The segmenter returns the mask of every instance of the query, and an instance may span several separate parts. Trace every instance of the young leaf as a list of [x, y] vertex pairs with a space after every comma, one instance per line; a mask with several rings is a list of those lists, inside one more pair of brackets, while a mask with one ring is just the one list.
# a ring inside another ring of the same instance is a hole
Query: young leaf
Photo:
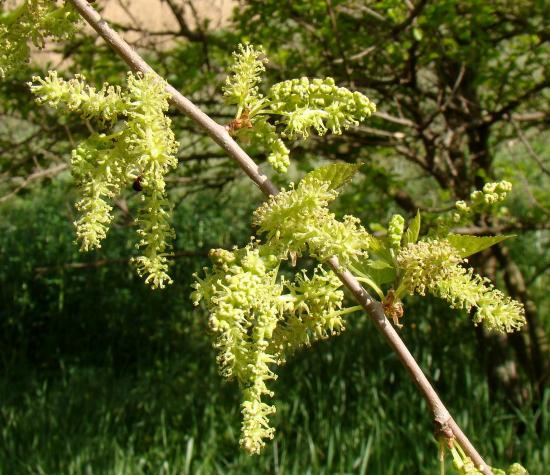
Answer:
[[369, 263], [365, 268], [366, 272], [378, 285], [390, 283], [395, 281], [396, 276], [396, 269], [391, 265], [384, 261], [380, 260], [376, 260]]
[[449, 242], [459, 253], [460, 257], [464, 258], [472, 255], [490, 247], [509, 238], [514, 237], [514, 235], [488, 236], [482, 236], [482, 237], [466, 235], [450, 234], [446, 238]]
[[[357, 261], [350, 265], [350, 270], [358, 276], [358, 278], [367, 278], [377, 286], [389, 283], [394, 282], [396, 278], [396, 270], [393, 264], [383, 259], [374, 259], [376, 260], [368, 259], [370, 260]], [[391, 256], [389, 256], [389, 257], [391, 261]]]
[[415, 244], [418, 239], [420, 228], [421, 219], [419, 210], [416, 215], [410, 223], [408, 228], [404, 234], [403, 239], [403, 246], [407, 246], [409, 244]]
[[321, 167], [305, 175], [301, 182], [315, 181], [317, 180], [330, 183], [329, 189], [335, 190], [341, 187], [351, 180], [351, 179], [363, 163], [352, 164], [342, 163], [336, 163]]

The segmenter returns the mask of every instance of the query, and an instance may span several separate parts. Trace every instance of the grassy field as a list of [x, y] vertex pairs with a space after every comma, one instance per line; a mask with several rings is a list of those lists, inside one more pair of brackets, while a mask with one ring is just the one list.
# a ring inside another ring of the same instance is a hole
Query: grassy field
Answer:
[[[180, 348], [169, 352], [150, 352], [137, 364], [116, 370], [107, 352], [104, 364], [89, 366], [60, 360], [58, 370], [18, 367], [3, 375], [0, 385], [0, 472], [4, 474], [293, 474], [437, 473], [437, 447], [431, 435], [431, 425], [425, 405], [397, 361], [368, 323], [354, 325], [347, 334], [332, 342], [321, 343], [314, 350], [300, 356], [285, 368], [276, 384], [276, 438], [260, 457], [249, 457], [238, 449], [239, 426], [238, 391], [234, 385], [222, 382], [214, 366], [214, 356], [205, 338], [191, 333], [170, 341]], [[480, 381], [479, 367], [462, 365], [453, 348], [453, 342], [442, 338], [444, 362], [429, 358], [430, 348], [425, 348], [417, 353], [428, 372], [432, 375], [459, 422], [491, 462], [499, 465], [520, 459], [534, 474], [544, 474], [550, 458], [548, 409], [538, 415], [543, 432], [537, 436], [533, 416], [524, 414], [500, 401], [490, 403], [487, 388]], [[415, 340], [412, 330], [406, 338]]]
[[[397, 359], [364, 315], [354, 314], [345, 333], [296, 356], [282, 371], [274, 386], [277, 413], [273, 419], [278, 434], [260, 457], [249, 457], [238, 448], [240, 423], [238, 387], [222, 380], [217, 371], [204, 311], [193, 309], [188, 299], [191, 274], [206, 262], [201, 254], [178, 259], [173, 271], [176, 283], [164, 292], [149, 292], [124, 262], [131, 245], [123, 222], [114, 228], [102, 254], [79, 255], [73, 243], [71, 217], [63, 214], [66, 191], [63, 182], [35, 195], [33, 200], [22, 199], [1, 210], [5, 218], [0, 225], [1, 282], [0, 333], [0, 473], [7, 475], [107, 474], [126, 475], [155, 474], [438, 474], [438, 453], [428, 409]], [[466, 315], [451, 312], [431, 300], [409, 306], [402, 335], [435, 385], [455, 417], [490, 463], [503, 467], [518, 460], [534, 475], [544, 475], [550, 463], [550, 394], [546, 393], [541, 411], [517, 407], [502, 393], [488, 394], [485, 354], [476, 347], [476, 332]], [[175, 211], [178, 235], [177, 249], [201, 249], [241, 242], [249, 231], [249, 209], [230, 210], [239, 226], [226, 227], [228, 217], [220, 214], [211, 195], [186, 199]], [[82, 268], [62, 267], [70, 262], [92, 262], [99, 257], [113, 260], [110, 265]]]

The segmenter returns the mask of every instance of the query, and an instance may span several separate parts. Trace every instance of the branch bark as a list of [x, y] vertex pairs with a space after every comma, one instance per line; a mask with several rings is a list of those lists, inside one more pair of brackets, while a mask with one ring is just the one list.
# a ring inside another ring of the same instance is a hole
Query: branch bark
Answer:
[[[341, 267], [336, 257], [331, 257], [328, 263], [343, 283], [366, 311], [396, 353], [430, 406], [438, 432], [450, 439], [455, 438], [480, 471], [486, 475], [493, 475], [492, 471], [449, 413], [433, 387], [410, 352], [385, 315], [381, 303], [373, 299], [350, 272]], [[279, 190], [259, 168], [240, 146], [235, 142], [224, 127], [218, 124], [169, 84], [166, 89], [170, 93], [172, 103], [183, 113], [200, 125], [213, 140], [220, 145], [266, 195], [277, 194]], [[156, 74], [152, 68], [115, 32], [85, 0], [70, 0], [82, 16], [96, 31], [134, 71]]]

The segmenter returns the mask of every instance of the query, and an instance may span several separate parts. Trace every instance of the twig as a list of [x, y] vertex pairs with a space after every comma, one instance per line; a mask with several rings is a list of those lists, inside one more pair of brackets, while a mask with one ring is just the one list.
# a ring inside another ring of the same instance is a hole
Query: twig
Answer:
[[457, 227], [452, 229], [453, 233], [459, 234], [481, 236], [500, 234], [510, 232], [520, 231], [522, 232], [533, 231], [550, 230], [550, 222], [544, 222], [540, 223], [534, 222], [518, 222], [514, 223], [510, 223], [498, 225], [475, 225], [464, 227]]
[[[131, 258], [119, 258], [113, 259], [106, 258], [93, 261], [85, 262], [72, 262], [51, 266], [44, 266], [33, 268], [37, 276], [61, 270], [88, 269], [92, 269], [110, 265], [126, 265], [131, 262]], [[183, 257], [202, 257], [206, 258], [208, 255], [208, 251], [204, 250], [198, 250], [194, 251], [176, 251], [170, 254], [171, 260]]]
[[59, 173], [68, 167], [67, 163], [62, 163], [55, 166], [51, 167], [47, 169], [41, 169], [31, 174], [24, 178], [21, 184], [11, 191], [5, 195], [0, 196], [0, 203], [6, 201], [14, 196], [27, 186], [32, 181], [46, 177], [51, 177]]
[[509, 120], [515, 130], [518, 137], [524, 145], [527, 150], [528, 154], [537, 164], [542, 172], [548, 176], [550, 176], [550, 169], [546, 168], [546, 167], [543, 161], [537, 154], [533, 148], [531, 144], [514, 119], [510, 115]]
[[[493, 475], [491, 470], [453, 419], [408, 349], [384, 314], [381, 303], [373, 299], [350, 272], [340, 266], [336, 257], [331, 257], [328, 263], [340, 279], [370, 316], [396, 353], [415, 382], [431, 408], [438, 430], [449, 438], [454, 437], [481, 472], [487, 475]], [[171, 95], [172, 103], [182, 112], [200, 125], [210, 137], [227, 152], [266, 195], [278, 194], [278, 189], [261, 171], [255, 163], [230, 136], [226, 129], [218, 124], [200, 110], [172, 86], [167, 85], [167, 90]], [[117, 34], [85, 0], [70, 0], [85, 19], [121, 57], [132, 69], [146, 73], [154, 73], [153, 69]]]

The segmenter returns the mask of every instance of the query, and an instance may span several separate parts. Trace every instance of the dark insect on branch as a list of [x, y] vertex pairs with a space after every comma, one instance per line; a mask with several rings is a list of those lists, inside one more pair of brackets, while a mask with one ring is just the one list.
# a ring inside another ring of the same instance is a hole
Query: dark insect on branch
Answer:
[[141, 192], [143, 188], [142, 185], [142, 176], [140, 175], [138, 175], [134, 181], [132, 187], [136, 192]]

